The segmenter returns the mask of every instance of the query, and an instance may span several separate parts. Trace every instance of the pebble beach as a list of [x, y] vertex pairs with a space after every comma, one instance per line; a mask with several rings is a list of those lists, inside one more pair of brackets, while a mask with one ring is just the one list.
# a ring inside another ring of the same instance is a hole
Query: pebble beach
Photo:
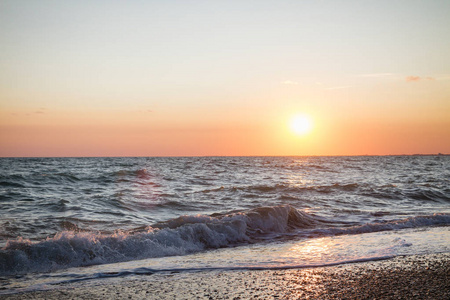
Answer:
[[102, 279], [52, 286], [47, 290], [20, 293], [0, 296], [3, 299], [450, 299], [450, 252], [441, 254], [404, 256], [384, 260], [325, 267], [298, 269], [217, 271], [162, 273], [145, 276], [133, 276], [122, 278]]

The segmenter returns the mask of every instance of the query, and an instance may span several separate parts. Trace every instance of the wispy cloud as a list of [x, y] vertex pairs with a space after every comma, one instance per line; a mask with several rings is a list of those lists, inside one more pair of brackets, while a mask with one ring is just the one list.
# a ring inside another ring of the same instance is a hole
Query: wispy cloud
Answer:
[[404, 81], [409, 82], [428, 81], [441, 80], [441, 78], [428, 76], [424, 76], [410, 75], [406, 76], [401, 74], [391, 73], [370, 73], [368, 74], [364, 74], [358, 75], [358, 77], [367, 78], [390, 79], [388, 80], [406, 80]]
[[46, 107], [45, 109], [45, 107], [41, 107], [33, 113], [38, 114], [45, 114]]
[[381, 78], [390, 77], [396, 75], [393, 73], [370, 73], [368, 74], [363, 74], [359, 75], [359, 77], [374, 78]]
[[133, 110], [132, 112], [134, 113], [149, 114], [154, 112], [154, 110], [148, 109], [141, 109], [137, 110]]
[[404, 79], [408, 82], [414, 82], [426, 80], [430, 80], [432, 81], [436, 79], [433, 77], [424, 77], [416, 76], [410, 75], [412, 76], [408, 76]]
[[353, 87], [349, 85], [350, 86], [337, 86], [333, 87], [325, 88], [325, 90], [332, 90], [347, 89]]
[[287, 81], [283, 81], [282, 84], [287, 85], [298, 85], [298, 82], [293, 81], [289, 80], [285, 80]]

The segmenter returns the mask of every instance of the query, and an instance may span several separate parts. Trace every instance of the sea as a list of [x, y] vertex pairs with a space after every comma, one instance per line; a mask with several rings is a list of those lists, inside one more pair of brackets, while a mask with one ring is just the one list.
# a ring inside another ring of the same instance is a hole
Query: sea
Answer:
[[450, 252], [450, 155], [428, 156], [271, 157], [152, 157], [92, 158], [0, 158], [0, 294], [51, 289], [73, 282], [162, 273], [219, 270], [258, 270], [318, 267], [385, 259], [397, 256]]

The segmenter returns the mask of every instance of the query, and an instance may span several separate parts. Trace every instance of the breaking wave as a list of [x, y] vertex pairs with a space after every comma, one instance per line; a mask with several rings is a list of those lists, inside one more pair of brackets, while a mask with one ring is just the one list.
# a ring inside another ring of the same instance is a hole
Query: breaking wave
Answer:
[[51, 238], [38, 242], [34, 242], [21, 238], [14, 240], [9, 240], [4, 248], [0, 250], [0, 275], [24, 274], [31, 272], [47, 272], [62, 268], [119, 262], [149, 258], [188, 254], [216, 248], [236, 246], [242, 244], [248, 244], [285, 237], [311, 237], [329, 235], [352, 234], [417, 227], [450, 224], [450, 215], [444, 214], [414, 217], [402, 220], [388, 222], [367, 224], [359, 226], [350, 226], [337, 222], [331, 221], [303, 211], [298, 210], [288, 205], [263, 207], [241, 212], [235, 212], [227, 214], [184, 216], [144, 228], [139, 228], [129, 231], [118, 231], [112, 234], [107, 234], [96, 232], [62, 231]]

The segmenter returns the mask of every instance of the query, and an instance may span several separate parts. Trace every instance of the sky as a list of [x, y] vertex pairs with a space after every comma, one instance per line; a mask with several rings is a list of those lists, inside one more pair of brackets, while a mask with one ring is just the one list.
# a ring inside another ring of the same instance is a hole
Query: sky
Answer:
[[[234, 1], [64, 1], [47, 1], [1, 0], [0, 5], [0, 157], [83, 156], [169, 156], [326, 155], [377, 155], [450, 153], [450, 7], [450, 0], [365, 1], [358, 0]], [[298, 135], [289, 125], [293, 117], [300, 114], [311, 120], [311, 131]]]

